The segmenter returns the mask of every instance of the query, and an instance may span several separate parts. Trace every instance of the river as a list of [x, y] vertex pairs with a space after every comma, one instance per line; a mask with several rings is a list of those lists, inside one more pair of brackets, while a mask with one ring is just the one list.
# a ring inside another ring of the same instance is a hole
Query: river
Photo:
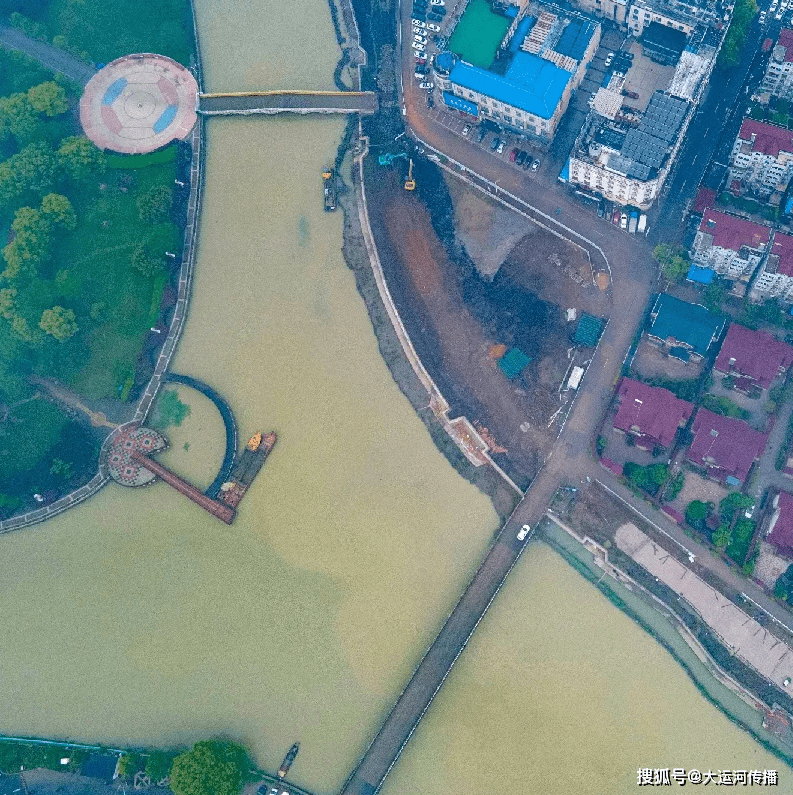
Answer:
[[[320, 170], [333, 160], [343, 119], [267, 117], [208, 121], [206, 191], [192, 309], [173, 369], [206, 380], [231, 401], [242, 435], [275, 428], [279, 443], [228, 529], [161, 483], [136, 492], [112, 484], [86, 504], [42, 525], [0, 539], [0, 731], [135, 745], [186, 744], [218, 733], [246, 742], [260, 765], [273, 771], [292, 741], [302, 741], [293, 781], [322, 794], [338, 790], [441, 624], [489, 543], [498, 520], [489, 500], [458, 476], [442, 457], [389, 375], [352, 277], [341, 256], [341, 216], [322, 212]], [[638, 765], [684, 765], [692, 756], [671, 757], [700, 739], [699, 719], [721, 756], [702, 754], [714, 767], [726, 759], [750, 763], [753, 744], [701, 698], [662, 650], [567, 566], [538, 547], [525, 556], [395, 773], [389, 791], [449, 792], [490, 761], [492, 746], [468, 728], [465, 748], [449, 748], [461, 720], [493, 732], [504, 785], [516, 779], [511, 766], [539, 736], [533, 758], [547, 795], [573, 791], [553, 782], [560, 751], [574, 739], [582, 780], [601, 781], [601, 771], [617, 771], [623, 781]], [[338, 53], [325, 0], [198, 1], [198, 17], [209, 90], [283, 87], [330, 88]], [[222, 427], [209, 402], [189, 389], [178, 390], [192, 413], [171, 435], [172, 447], [162, 459], [199, 485], [209, 483], [222, 457]], [[662, 755], [648, 705], [675, 705], [677, 743]], [[582, 680], [596, 682], [598, 698], [576, 689]], [[441, 760], [443, 779], [427, 761]]]

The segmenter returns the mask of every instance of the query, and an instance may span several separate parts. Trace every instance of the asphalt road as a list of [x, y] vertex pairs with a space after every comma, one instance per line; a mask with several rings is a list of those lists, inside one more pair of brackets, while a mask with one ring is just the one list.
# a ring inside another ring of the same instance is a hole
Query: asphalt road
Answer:
[[17, 29], [6, 26], [0, 26], [0, 46], [10, 49], [21, 51], [42, 63], [46, 67], [84, 86], [96, 72], [95, 68], [76, 57], [52, 45], [32, 39]]

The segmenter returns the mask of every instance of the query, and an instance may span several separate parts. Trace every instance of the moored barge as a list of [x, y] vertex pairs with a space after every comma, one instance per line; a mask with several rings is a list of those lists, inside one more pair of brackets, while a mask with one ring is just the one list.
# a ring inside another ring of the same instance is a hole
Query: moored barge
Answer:
[[232, 508], [236, 508], [255, 477], [259, 472], [277, 440], [276, 432], [270, 432], [263, 435], [259, 431], [251, 438], [232, 469], [230, 480], [220, 485], [219, 500]]
[[299, 743], [294, 743], [287, 753], [279, 769], [277, 775], [279, 779], [283, 779], [288, 772], [299, 750]]

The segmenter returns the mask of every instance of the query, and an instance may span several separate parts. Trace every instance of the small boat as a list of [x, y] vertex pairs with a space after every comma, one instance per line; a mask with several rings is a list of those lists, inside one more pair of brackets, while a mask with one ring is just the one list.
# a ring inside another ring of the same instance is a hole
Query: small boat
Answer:
[[299, 750], [299, 743], [294, 743], [287, 753], [279, 769], [277, 775], [279, 779], [283, 779], [288, 772]]
[[328, 170], [322, 173], [324, 193], [324, 210], [328, 212], [336, 210], [336, 191], [333, 179], [333, 170]]
[[262, 433], [259, 431], [252, 436], [249, 440], [247, 444], [246, 449], [250, 451], [256, 451], [259, 447], [261, 443], [262, 439]]

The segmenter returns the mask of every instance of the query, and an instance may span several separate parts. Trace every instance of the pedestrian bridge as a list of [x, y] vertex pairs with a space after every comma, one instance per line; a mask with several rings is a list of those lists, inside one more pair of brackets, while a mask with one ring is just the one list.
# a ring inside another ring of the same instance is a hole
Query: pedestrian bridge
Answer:
[[234, 92], [230, 93], [206, 93], [198, 95], [198, 112], [204, 115], [237, 115], [295, 113], [305, 114], [314, 113], [357, 113], [374, 114], [378, 108], [377, 96], [374, 92], [336, 91], [295, 91]]

